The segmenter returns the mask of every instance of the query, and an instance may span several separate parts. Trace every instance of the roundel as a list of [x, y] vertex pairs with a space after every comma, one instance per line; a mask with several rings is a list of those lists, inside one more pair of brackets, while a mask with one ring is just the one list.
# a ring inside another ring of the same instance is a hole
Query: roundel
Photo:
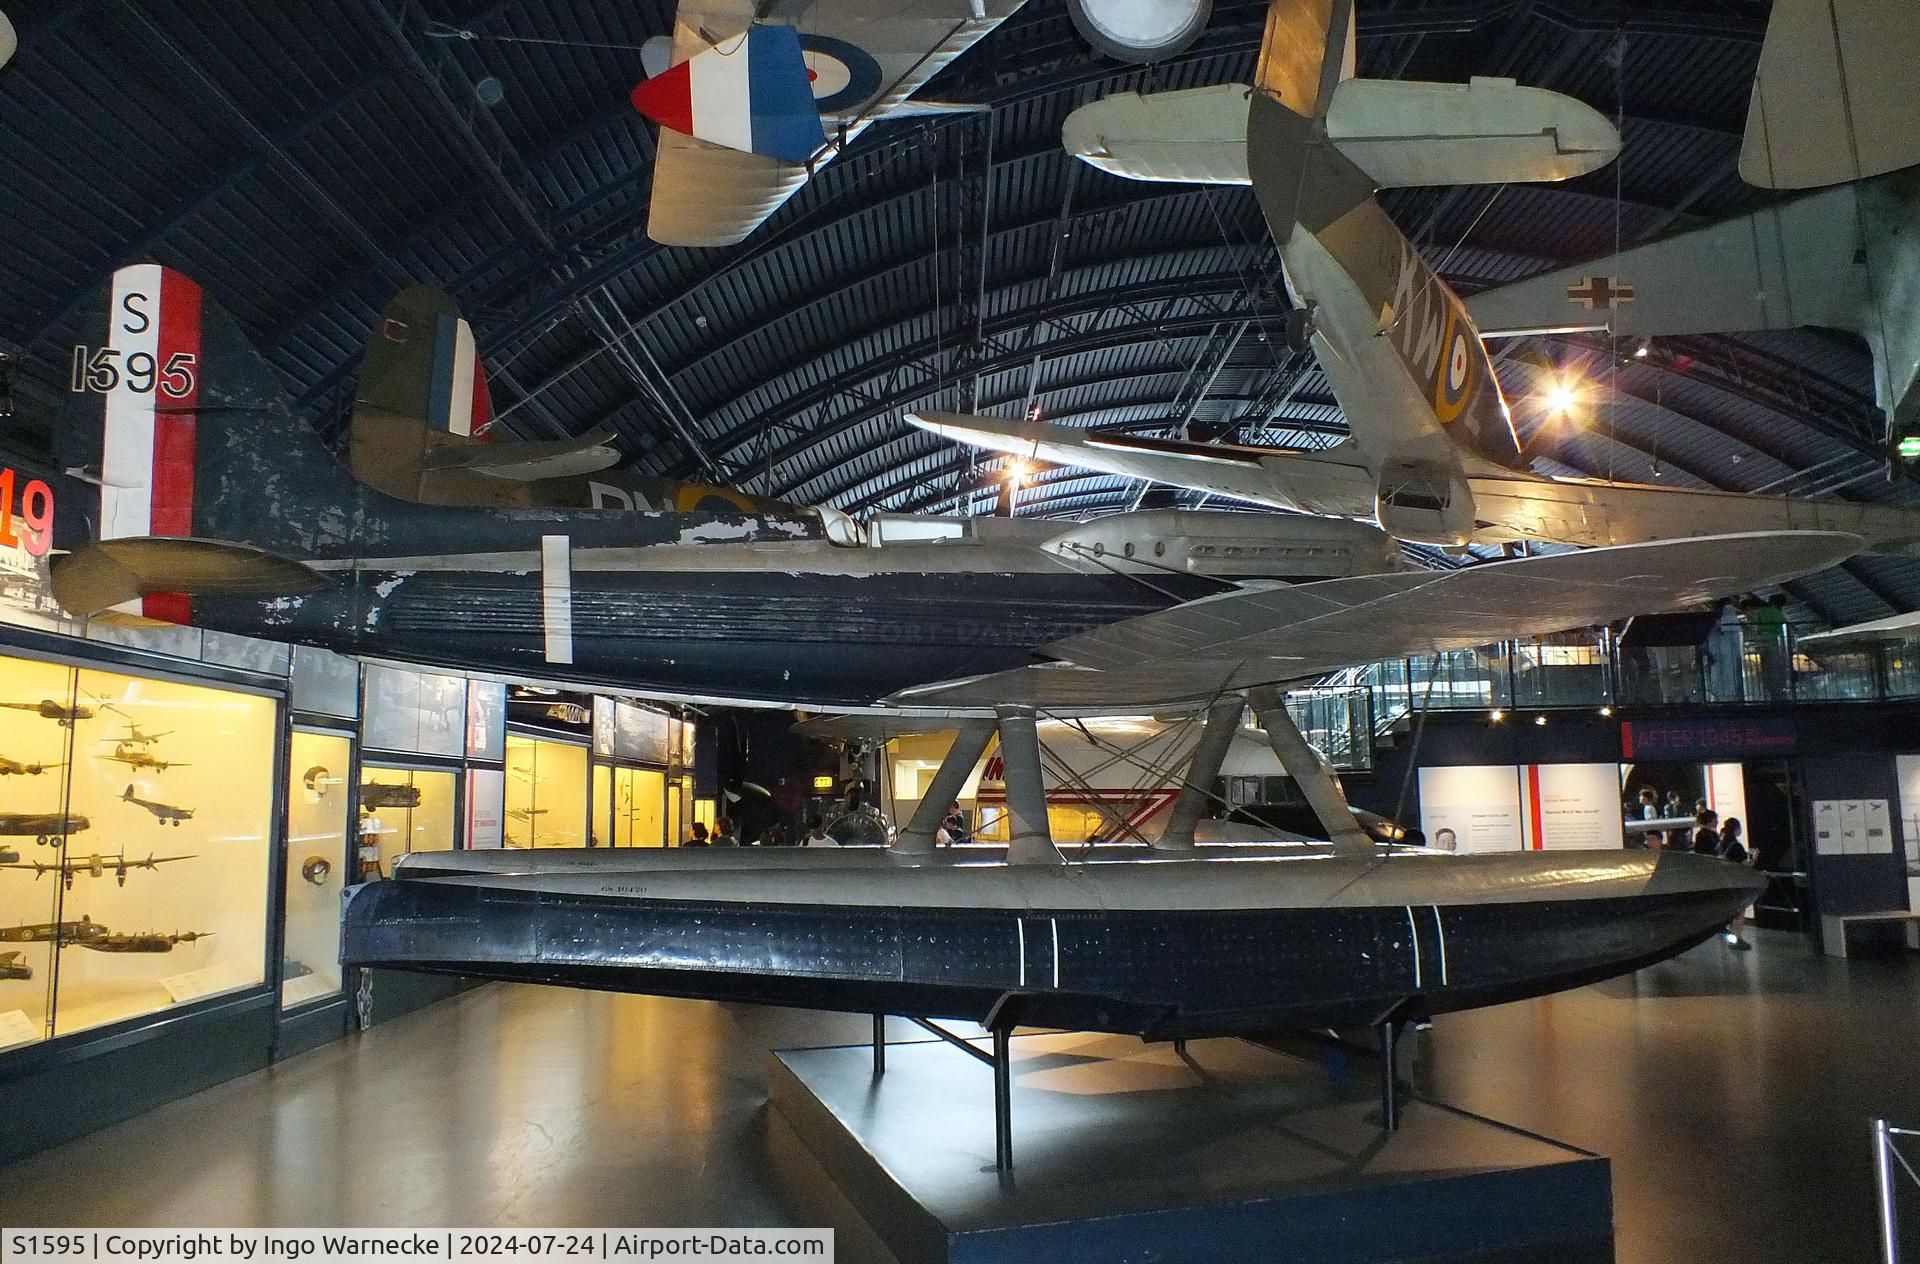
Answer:
[[674, 508], [680, 512], [717, 513], [723, 514], [737, 512], [751, 514], [756, 510], [751, 499], [732, 489], [710, 485], [689, 483], [679, 485], [674, 494]]
[[1471, 332], [1450, 310], [1447, 317], [1443, 357], [1435, 376], [1434, 410], [1441, 423], [1451, 422], [1461, 413], [1470, 394], [1473, 381], [1473, 351], [1470, 344]]
[[830, 114], [849, 110], [869, 100], [881, 90], [883, 76], [879, 63], [864, 50], [849, 42], [829, 36], [801, 33], [798, 38], [818, 109], [823, 113]]

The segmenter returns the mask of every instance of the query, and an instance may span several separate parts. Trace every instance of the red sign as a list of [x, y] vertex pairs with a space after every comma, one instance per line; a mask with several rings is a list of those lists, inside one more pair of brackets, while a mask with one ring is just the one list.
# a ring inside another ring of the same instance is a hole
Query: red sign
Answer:
[[33, 556], [45, 556], [51, 548], [54, 513], [54, 498], [50, 486], [41, 479], [28, 479], [19, 493], [20, 508], [17, 518], [22, 530], [16, 534], [15, 492], [18, 476], [13, 468], [0, 468], [0, 547], [22, 547]]

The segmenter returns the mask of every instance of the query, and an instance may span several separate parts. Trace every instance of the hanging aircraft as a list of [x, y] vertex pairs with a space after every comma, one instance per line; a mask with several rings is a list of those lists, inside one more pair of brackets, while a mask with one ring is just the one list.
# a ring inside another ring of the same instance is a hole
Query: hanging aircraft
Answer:
[[671, 36], [650, 43], [643, 55], [649, 74], [630, 94], [634, 109], [659, 125], [647, 235], [660, 244], [701, 247], [733, 245], [747, 237], [874, 121], [917, 114], [961, 112], [973, 108], [909, 100], [913, 93], [1017, 10], [1023, 0], [810, 0], [772, 6], [741, 0], [681, 0]]
[[0, 864], [0, 868], [26, 870], [32, 870], [36, 878], [51, 873], [60, 874], [64, 890], [72, 890], [77, 876], [103, 877], [110, 872], [116, 877], [117, 885], [125, 887], [130, 870], [156, 870], [160, 864], [195, 858], [194, 855], [158, 857], [150, 853], [145, 859], [131, 860], [124, 855], [92, 855], [81, 857], [70, 857], [54, 862], [35, 862]]
[[10, 61], [17, 50], [18, 42], [15, 29], [4, 12], [0, 12], [0, 67], [4, 67]]
[[1896, 438], [1920, 434], [1920, 303], [1913, 302], [1913, 278], [1920, 273], [1920, 134], [1911, 125], [1912, 102], [1920, 91], [1920, 24], [1907, 0], [1780, 0], [1769, 16], [1738, 166], [1747, 183], [1770, 189], [1816, 190], [1754, 211], [1482, 292], [1467, 304], [1489, 338], [1601, 330], [1640, 343], [1659, 337], [1811, 327], [1837, 328], [1862, 338], [1871, 353], [1876, 401]]
[[[695, 930], [630, 881], [571, 890], [564, 875], [536, 875], [469, 930], [493, 948], [451, 942], [426, 900], [460, 918], [493, 894], [419, 881], [373, 883], [348, 905], [346, 960], [433, 968], [465, 961], [487, 975], [926, 1013], [976, 1013], [981, 996], [1047, 980], [1055, 1001], [1000, 1011], [1116, 1029], [1229, 1030], [1345, 1012], [1340, 997], [1393, 1002], [1385, 1018], [1527, 994], [1618, 971], [1706, 936], [1753, 896], [1751, 874], [1701, 857], [1479, 857], [1456, 873], [1379, 857], [1279, 701], [1281, 686], [1349, 665], [1679, 609], [1831, 565], [1858, 550], [1858, 536], [1772, 531], [1522, 559], [1434, 572], [1411, 568], [1376, 527], [1338, 520], [1225, 513], [1137, 513], [1087, 523], [882, 516], [845, 539], [806, 509], [701, 512], [419, 504], [356, 481], [293, 415], [275, 378], [226, 313], [177, 271], [136, 264], [116, 272], [83, 329], [59, 436], [63, 467], [86, 477], [57, 524], [53, 593], [71, 613], [145, 617], [329, 647], [347, 653], [601, 686], [646, 696], [956, 717], [976, 755], [999, 729], [1013, 829], [1004, 865], [868, 871], [823, 911], [820, 891], [786, 876], [740, 883], [741, 899]], [[1330, 834], [1330, 855], [1223, 866], [1189, 860], [1089, 876], [1076, 893], [1047, 827], [1034, 717], [1134, 712], [1238, 711], [1249, 702]], [[857, 987], [820, 986], [733, 956], [719, 939], [756, 907], [840, 953], [870, 931], [942, 947], [888, 983], [869, 976], [901, 965], [862, 956]], [[553, 884], [553, 919], [605, 910], [603, 948], [635, 968], [623, 976], [534, 959], [493, 940], [517, 918], [545, 916], [539, 890]], [[926, 974], [932, 960], [979, 950], [979, 970], [945, 991]], [[675, 975], [642, 961], [649, 924], [686, 946]], [[1451, 925], [1474, 965], [1429, 976]], [[1273, 972], [1232, 947], [1254, 943], [1293, 980], [1259, 999]], [[1151, 965], [1121, 940], [1184, 944]], [[1504, 924], [1524, 944], [1481, 952]], [[1209, 908], [1235, 922], [1227, 939], [1212, 937]], [[1340, 977], [1299, 961], [1331, 951]], [[706, 901], [697, 882], [658, 887]], [[949, 912], [959, 940], [932, 934]], [[932, 841], [913, 821], [902, 839]]]
[[66, 836], [91, 828], [89, 818], [76, 813], [0, 813], [0, 836], [33, 836], [38, 844], [53, 845], [62, 843]]
[[[75, 360], [86, 366], [61, 429], [65, 466], [97, 479], [96, 506], [61, 515], [67, 549], [51, 568], [55, 595], [73, 613], [116, 612], [322, 645], [354, 653], [616, 687], [656, 695], [809, 707], [995, 705], [1024, 699], [987, 696], [1001, 671], [1028, 693], [1035, 655], [1076, 660], [1079, 669], [1042, 671], [1052, 693], [1093, 677], [1116, 687], [1080, 708], [1155, 694], [1158, 702], [1199, 705], [1223, 688], [1311, 677], [1344, 663], [1581, 625], [1691, 603], [1825, 565], [1857, 545], [1853, 538], [1815, 532], [1519, 563], [1442, 575], [1409, 570], [1388, 538], [1363, 524], [1225, 513], [1134, 513], [1083, 524], [997, 519], [878, 518], [855, 544], [807, 510], [697, 513], [568, 508], [431, 506], [392, 498], [350, 477], [290, 411], [275, 380], [226, 314], [185, 277], [152, 264], [117, 272]], [[1218, 637], [1178, 633], [1201, 598]], [[1153, 667], [1158, 646], [1182, 643], [1182, 664]], [[1658, 575], [1621, 591], [1620, 575]], [[1533, 600], [1544, 584], [1564, 599]], [[112, 759], [151, 759], [120, 747]], [[1272, 637], [1249, 661], [1248, 642]]]
[[0, 754], [0, 776], [28, 775], [39, 776], [48, 771], [66, 766], [64, 761], [49, 763], [28, 763], [14, 760]]
[[[1599, 167], [1617, 154], [1618, 137], [1604, 116], [1571, 98], [1495, 78], [1454, 85], [1354, 78], [1351, 38], [1320, 63], [1299, 63], [1254, 90], [1240, 84], [1112, 96], [1079, 108], [1062, 127], [1067, 150], [1100, 170], [1133, 179], [1252, 184], [1277, 244], [1306, 338], [1342, 407], [1351, 435], [1324, 452], [1202, 442], [936, 412], [910, 414], [909, 423], [964, 443], [1028, 459], [1082, 467], [1290, 510], [1374, 521], [1400, 539], [1452, 547], [1536, 540], [1583, 546], [1617, 545], [1733, 531], [1838, 530], [1861, 536], [1876, 551], [1920, 549], [1920, 511], [1852, 502], [1692, 490], [1536, 475], [1519, 441], [1474, 317], [1493, 318], [1488, 304], [1520, 287], [1481, 296], [1469, 311], [1397, 228], [1373, 194], [1382, 187], [1565, 179]], [[1563, 317], [1570, 299], [1604, 305], [1620, 298], [1586, 265], [1523, 284], [1527, 296], [1549, 295]], [[1837, 237], [1803, 265], [1846, 274]], [[1692, 302], [1696, 280], [1669, 269], [1679, 303]], [[1722, 273], [1727, 288], [1754, 291], [1752, 279], [1730, 265]], [[1748, 225], [1722, 239], [1745, 258], [1753, 238]]]
[[141, 808], [163, 823], [177, 827], [184, 821], [192, 819], [196, 810], [173, 806], [160, 802], [137, 797], [134, 786], [129, 785], [123, 794], [123, 800]]
[[0, 953], [0, 981], [13, 980], [30, 980], [33, 976], [32, 967], [22, 962], [23, 952], [17, 950]]

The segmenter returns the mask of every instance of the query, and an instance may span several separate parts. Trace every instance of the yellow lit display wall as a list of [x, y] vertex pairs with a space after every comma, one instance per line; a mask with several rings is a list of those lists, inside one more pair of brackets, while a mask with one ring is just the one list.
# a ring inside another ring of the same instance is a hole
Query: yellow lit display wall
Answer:
[[587, 843], [588, 751], [585, 745], [539, 739], [509, 732], [506, 741], [506, 846], [582, 848]]
[[275, 701], [252, 694], [114, 672], [0, 657], [0, 1016], [0, 1048], [103, 1026], [251, 985], [265, 979], [267, 887], [277, 721]]

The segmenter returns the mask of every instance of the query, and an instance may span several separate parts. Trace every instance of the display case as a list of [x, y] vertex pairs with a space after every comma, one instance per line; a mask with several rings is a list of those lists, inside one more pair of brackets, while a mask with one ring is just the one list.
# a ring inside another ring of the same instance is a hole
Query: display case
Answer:
[[666, 806], [666, 774], [659, 770], [618, 767], [613, 770], [614, 826], [614, 845], [618, 847], [660, 847], [668, 844], [665, 834]]
[[352, 782], [353, 739], [348, 734], [297, 727], [290, 736], [285, 839], [285, 926], [281, 996], [282, 1008], [291, 1009], [336, 995], [342, 986], [339, 958], [341, 892], [346, 882]]
[[454, 770], [368, 762], [362, 766], [357, 880], [375, 880], [390, 876], [394, 859], [407, 851], [441, 851], [453, 849], [458, 809], [456, 799], [457, 775]]
[[109, 1025], [266, 981], [268, 886], [279, 712], [272, 697], [151, 676], [0, 657], [0, 866], [0, 1048]]
[[510, 732], [506, 739], [506, 785], [505, 842], [510, 848], [582, 847], [587, 845], [588, 751], [585, 745]]

